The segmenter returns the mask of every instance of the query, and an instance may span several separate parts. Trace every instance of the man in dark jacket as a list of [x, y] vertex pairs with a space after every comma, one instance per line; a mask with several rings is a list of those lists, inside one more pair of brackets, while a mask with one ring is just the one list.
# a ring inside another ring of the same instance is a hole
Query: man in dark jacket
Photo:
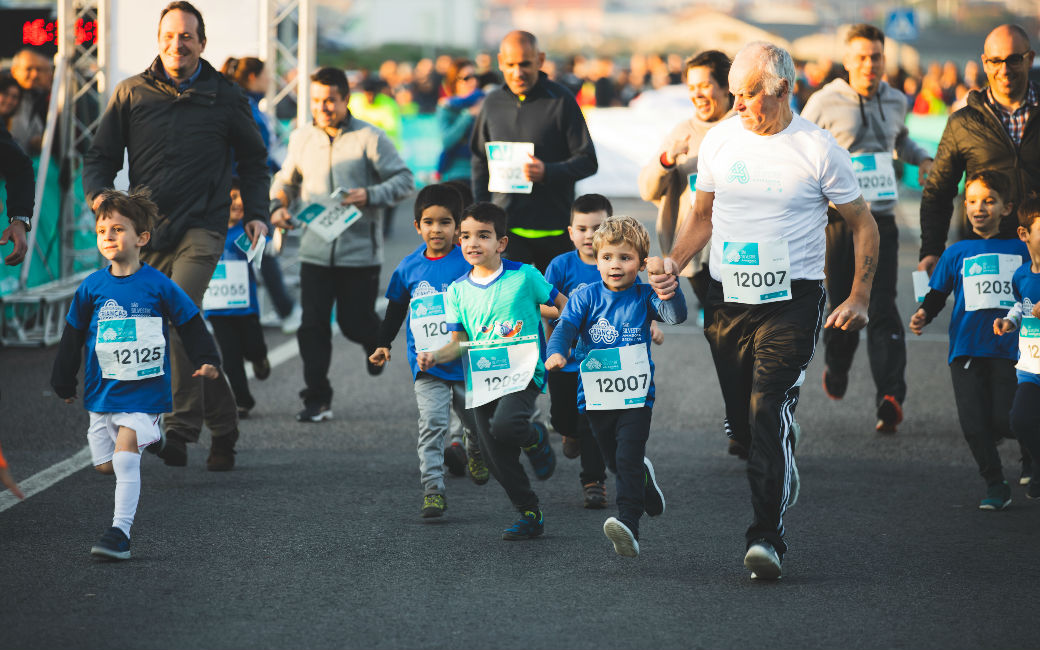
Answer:
[[[204, 22], [198, 10], [188, 2], [172, 2], [162, 12], [159, 25], [159, 55], [147, 71], [121, 82], [116, 88], [85, 159], [83, 188], [90, 202], [103, 190], [112, 187], [115, 175], [122, 166], [124, 150], [128, 153], [130, 187], [147, 186], [161, 213], [143, 260], [173, 279], [199, 307], [224, 247], [229, 211], [233, 151], [241, 181], [241, 192], [245, 208], [245, 230], [253, 242], [267, 233], [266, 212], [269, 179], [266, 164], [267, 153], [245, 95], [200, 57], [206, 43]], [[171, 331], [173, 412], [165, 417], [166, 440], [159, 454], [168, 465], [183, 466], [187, 463], [186, 442], [197, 442], [203, 423], [211, 429], [213, 440], [207, 465], [210, 470], [230, 470], [234, 464], [234, 445], [239, 433], [235, 400], [223, 374], [215, 380], [192, 380], [193, 369], [179, 338]]]
[[[8, 201], [7, 209], [9, 224], [0, 234], [0, 247], [12, 242], [13, 250], [4, 260], [5, 264], [12, 266], [21, 264], [28, 250], [26, 235], [30, 228], [35, 202], [35, 185], [32, 161], [17, 144], [10, 133], [0, 124], [0, 176], [5, 179]], [[4, 210], [0, 202], [0, 213]]]
[[488, 94], [477, 118], [471, 139], [473, 191], [477, 201], [492, 200], [506, 210], [508, 216], [509, 240], [505, 254], [510, 260], [533, 264], [543, 272], [554, 256], [571, 251], [573, 246], [566, 233], [576, 182], [595, 173], [598, 167], [594, 147], [583, 116], [572, 94], [539, 71], [546, 55], [539, 51], [535, 37], [528, 32], [513, 31], [503, 39], [497, 57], [506, 84]]
[[[1012, 184], [1011, 199], [1016, 205], [1029, 190], [1040, 188], [1040, 90], [1027, 79], [1034, 57], [1026, 31], [1016, 25], [1003, 25], [990, 32], [985, 41], [982, 61], [989, 83], [987, 90], [969, 92], [966, 106], [951, 116], [943, 133], [933, 165], [923, 192], [920, 210], [922, 240], [918, 270], [931, 272], [944, 249], [959, 183], [963, 175], [991, 169], [1006, 175]], [[1018, 225], [1013, 210], [1001, 223], [1001, 233], [1012, 237]]]

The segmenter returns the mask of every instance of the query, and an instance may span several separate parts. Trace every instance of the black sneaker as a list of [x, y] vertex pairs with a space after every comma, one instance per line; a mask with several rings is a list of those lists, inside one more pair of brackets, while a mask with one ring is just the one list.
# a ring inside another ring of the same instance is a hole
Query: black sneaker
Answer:
[[1026, 490], [1026, 495], [1027, 499], [1031, 500], [1035, 500], [1040, 499], [1040, 481], [1031, 481]]
[[1001, 482], [992, 484], [987, 487], [986, 495], [981, 501], [979, 505], [979, 510], [996, 511], [1005, 510], [1012, 500], [1011, 488], [1006, 480]]
[[728, 453], [737, 457], [743, 460], [748, 460], [748, 449], [742, 444], [736, 440], [731, 438], [728, 442]]
[[435, 518], [443, 516], [447, 507], [446, 502], [446, 496], [439, 494], [429, 494], [424, 496], [423, 505], [421, 512], [421, 518]]
[[571, 436], [562, 436], [562, 448], [564, 456], [569, 459], [574, 459], [579, 457], [581, 453], [581, 442], [580, 438]]
[[182, 467], [187, 465], [186, 441], [178, 436], [174, 433], [168, 433], [160, 428], [161, 437], [159, 441], [152, 444], [145, 448], [147, 451], [156, 455], [163, 460], [166, 465], [171, 466]]
[[91, 548], [91, 554], [98, 557], [113, 560], [125, 560], [130, 559], [131, 555], [130, 550], [130, 540], [122, 530], [116, 527], [110, 527], [103, 535], [99, 541]]
[[903, 412], [900, 402], [893, 396], [889, 395], [885, 395], [878, 406], [876, 412], [878, 420], [876, 426], [876, 431], [883, 433], [897, 433], [897, 425], [901, 423], [903, 419]]
[[831, 372], [826, 366], [823, 375], [823, 387], [828, 397], [833, 400], [840, 400], [845, 396], [848, 385], [848, 375]]
[[601, 481], [587, 483], [583, 485], [584, 508], [589, 509], [605, 509], [608, 503], [607, 499], [605, 482]]
[[752, 571], [751, 578], [761, 580], [777, 580], [781, 578], [781, 569], [782, 559], [771, 544], [763, 538], [754, 541], [748, 549], [744, 559], [744, 566]]
[[466, 475], [467, 457], [464, 447], [458, 442], [454, 442], [445, 449], [444, 454], [444, 463], [452, 475], [461, 477]]
[[259, 361], [252, 361], [251, 363], [255, 378], [261, 381], [265, 380], [271, 375], [271, 366], [267, 357], [265, 357]]
[[662, 515], [665, 510], [665, 500], [662, 491], [657, 483], [653, 466], [650, 460], [644, 457], [643, 463], [645, 468], [644, 477], [645, 483], [644, 510], [650, 517]]
[[519, 541], [533, 539], [543, 534], [544, 528], [543, 513], [539, 510], [524, 510], [514, 524], [508, 528], [503, 532], [502, 539], [508, 541]]
[[296, 414], [296, 419], [301, 422], [319, 422], [332, 419], [333, 415], [330, 406], [326, 404], [306, 406]]
[[528, 457], [537, 480], [546, 480], [551, 477], [554, 472], [556, 465], [555, 453], [549, 443], [549, 437], [546, 427], [538, 421], [532, 421], [531, 426], [538, 434], [537, 442], [531, 446], [522, 448]]

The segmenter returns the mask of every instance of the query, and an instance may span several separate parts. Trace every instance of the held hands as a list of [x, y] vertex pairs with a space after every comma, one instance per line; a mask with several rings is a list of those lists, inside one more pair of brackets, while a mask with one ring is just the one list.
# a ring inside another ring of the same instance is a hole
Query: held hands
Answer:
[[390, 348], [382, 347], [378, 347], [369, 358], [370, 363], [377, 367], [381, 367], [391, 360]]
[[208, 364], [204, 364], [191, 375], [196, 378], [200, 376], [207, 379], [216, 379], [219, 377], [219, 373], [215, 366]]
[[524, 163], [523, 172], [526, 179], [531, 182], [542, 182], [545, 177], [545, 166], [544, 162], [529, 153], [530, 162]]
[[921, 187], [925, 186], [928, 175], [932, 167], [934, 160], [929, 158], [923, 161], [918, 168], [918, 182]]
[[566, 358], [562, 355], [558, 353], [554, 353], [547, 358], [544, 365], [547, 371], [553, 371], [562, 369], [566, 364]]
[[686, 136], [674, 142], [666, 153], [665, 158], [670, 165], [676, 164], [679, 155], [683, 155], [688, 153], [690, 136], [686, 134]]
[[828, 328], [839, 329], [846, 331], [855, 331], [861, 329], [868, 323], [867, 308], [867, 304], [859, 302], [851, 298], [849, 298], [835, 309], [828, 317], [824, 327]]
[[995, 335], [1000, 336], [1015, 330], [1015, 324], [1010, 320], [1005, 318], [996, 318], [993, 323], [993, 330]]
[[924, 327], [925, 327], [927, 315], [923, 309], [919, 308], [914, 314], [911, 319], [908, 326], [911, 332], [912, 332], [916, 335], [920, 336]]
[[425, 371], [437, 364], [434, 352], [418, 352], [416, 356], [416, 362], [421, 371]]
[[670, 300], [678, 290], [677, 268], [671, 258], [650, 257], [645, 261], [650, 285], [658, 295], [661, 300]]

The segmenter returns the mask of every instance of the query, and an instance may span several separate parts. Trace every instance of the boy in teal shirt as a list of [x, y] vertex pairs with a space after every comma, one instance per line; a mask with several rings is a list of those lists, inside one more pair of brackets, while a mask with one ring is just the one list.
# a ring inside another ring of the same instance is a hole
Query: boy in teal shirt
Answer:
[[[518, 448], [526, 452], [537, 479], [546, 480], [552, 475], [556, 463], [545, 426], [531, 420], [538, 395], [545, 389], [546, 375], [541, 355], [542, 343], [540, 304], [562, 309], [567, 300], [532, 266], [505, 260], [500, 257], [507, 244], [505, 212], [493, 203], [482, 202], [465, 209], [460, 230], [460, 243], [464, 257], [474, 268], [451, 285], [445, 295], [446, 320], [454, 340], [436, 351], [417, 353], [418, 366], [424, 371], [462, 356], [466, 367], [467, 407], [472, 408], [480, 447], [487, 465], [521, 515], [503, 534], [505, 541], [530, 539], [543, 534], [543, 518], [537, 497], [519, 460]], [[477, 342], [463, 350], [463, 343], [468, 341]]]

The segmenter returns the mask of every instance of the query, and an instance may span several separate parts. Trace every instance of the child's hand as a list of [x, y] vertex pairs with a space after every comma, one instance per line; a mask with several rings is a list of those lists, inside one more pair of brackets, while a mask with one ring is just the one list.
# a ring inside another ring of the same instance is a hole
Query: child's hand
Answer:
[[383, 347], [378, 347], [369, 358], [369, 362], [377, 367], [381, 367], [389, 361], [391, 357], [389, 348]]
[[554, 353], [548, 357], [545, 362], [545, 367], [547, 371], [553, 371], [561, 369], [566, 365], [566, 358], [562, 355], [558, 353]]
[[219, 377], [219, 373], [215, 366], [208, 364], [204, 364], [191, 375], [194, 377], [203, 377], [207, 379], [216, 379]]
[[912, 317], [909, 323], [909, 329], [916, 335], [921, 335], [922, 331], [926, 324], [927, 315], [923, 309], [919, 308]]
[[425, 371], [437, 364], [436, 363], [435, 355], [431, 352], [418, 352], [416, 356], [416, 361], [418, 366], [421, 370]]
[[662, 345], [664, 340], [664, 336], [663, 332], [658, 325], [656, 321], [651, 321], [650, 325], [651, 339], [654, 344], [658, 345]]
[[1012, 331], [1016, 328], [1011, 320], [1003, 318], [996, 318], [993, 323], [993, 330], [995, 335], [1000, 336]]
[[1032, 317], [1040, 318], [1040, 302], [1038, 302], [1033, 308], [1031, 312]]

